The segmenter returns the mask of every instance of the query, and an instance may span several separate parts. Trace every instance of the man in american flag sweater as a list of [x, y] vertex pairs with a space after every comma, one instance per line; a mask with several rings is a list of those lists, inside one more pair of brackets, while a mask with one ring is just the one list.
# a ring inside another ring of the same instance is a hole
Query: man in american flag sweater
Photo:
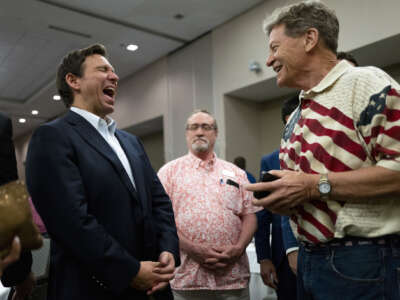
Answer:
[[269, 37], [270, 53], [266, 62], [277, 74], [277, 86], [301, 89], [300, 105], [287, 122], [282, 139], [279, 157], [282, 170], [269, 172], [279, 177], [276, 181], [247, 186], [249, 190], [267, 190], [272, 192], [269, 196], [254, 202], [274, 212], [291, 216], [291, 226], [301, 244], [298, 261], [298, 299], [399, 299], [400, 261], [400, 85], [380, 69], [373, 67], [354, 67], [344, 60], [338, 61], [336, 56], [339, 27], [338, 19], [333, 11], [320, 2], [306, 1], [279, 9], [264, 21], [264, 28]]

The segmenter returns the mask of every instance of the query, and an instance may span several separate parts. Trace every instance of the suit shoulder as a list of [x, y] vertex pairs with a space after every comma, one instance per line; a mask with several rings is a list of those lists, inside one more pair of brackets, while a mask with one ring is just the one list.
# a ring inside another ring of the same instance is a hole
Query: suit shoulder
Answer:
[[8, 136], [12, 135], [12, 129], [11, 120], [9, 117], [2, 113], [0, 113], [0, 131], [1, 135], [5, 135]]
[[6, 123], [11, 121], [11, 119], [5, 114], [1, 112], [0, 113], [0, 124]]
[[37, 128], [35, 129], [33, 133], [32, 138], [44, 138], [57, 140], [61, 140], [67, 136], [68, 136], [68, 127], [63, 117], [61, 117], [46, 123], [42, 124]]
[[120, 129], [116, 129], [116, 131], [125, 137], [134, 138], [132, 139], [137, 139], [139, 138], [135, 135], [124, 130]]
[[279, 149], [271, 153], [264, 155], [261, 160], [263, 161], [267, 161], [274, 160], [278, 158], [279, 158]]
[[116, 132], [125, 138], [130, 139], [130, 140], [135, 142], [139, 144], [141, 144], [140, 138], [137, 136], [124, 130], [118, 129], [116, 129]]

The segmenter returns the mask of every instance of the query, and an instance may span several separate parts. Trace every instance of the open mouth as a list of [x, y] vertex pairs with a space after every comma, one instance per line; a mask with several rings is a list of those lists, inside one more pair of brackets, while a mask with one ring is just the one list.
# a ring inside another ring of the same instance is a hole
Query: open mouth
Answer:
[[107, 87], [103, 89], [103, 93], [111, 98], [113, 98], [115, 95], [116, 94], [115, 89], [110, 87]]
[[274, 71], [277, 73], [280, 73], [278, 72], [282, 69], [282, 65], [274, 67]]

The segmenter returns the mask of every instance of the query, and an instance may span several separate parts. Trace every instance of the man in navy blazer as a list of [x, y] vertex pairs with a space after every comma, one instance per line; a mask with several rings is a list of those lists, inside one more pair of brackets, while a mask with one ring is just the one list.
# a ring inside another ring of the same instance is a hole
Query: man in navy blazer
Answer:
[[171, 202], [158, 179], [138, 138], [117, 129], [114, 121], [106, 115], [113, 113], [118, 80], [113, 68], [107, 59], [104, 46], [98, 44], [68, 53], [59, 66], [57, 76], [57, 88], [64, 102], [70, 109], [66, 115], [38, 128], [32, 136], [28, 152], [26, 173], [27, 185], [33, 201], [47, 228], [51, 239], [51, 257], [48, 296], [48, 300], [111, 300], [148, 299], [150, 294], [156, 299], [173, 299], [168, 281], [172, 279], [175, 266], [179, 264], [179, 251], [178, 240]]
[[[277, 214], [273, 214], [268, 210], [264, 209], [256, 213], [258, 224], [258, 228], [255, 234], [255, 244], [258, 262], [260, 263], [260, 273], [264, 283], [272, 288], [276, 290], [278, 300], [296, 300], [296, 277], [289, 264], [289, 258], [294, 255], [297, 257], [297, 252], [291, 254], [287, 257], [283, 241], [281, 221], [281, 216]], [[279, 150], [275, 151], [262, 157], [260, 171], [260, 179], [263, 172], [280, 169], [279, 154]], [[291, 113], [295, 110], [298, 105], [298, 97], [297, 95], [286, 100], [283, 105], [282, 110], [282, 120], [285, 125]], [[293, 235], [289, 226], [284, 234], [288, 236]], [[270, 240], [270, 233], [271, 235], [271, 243]]]

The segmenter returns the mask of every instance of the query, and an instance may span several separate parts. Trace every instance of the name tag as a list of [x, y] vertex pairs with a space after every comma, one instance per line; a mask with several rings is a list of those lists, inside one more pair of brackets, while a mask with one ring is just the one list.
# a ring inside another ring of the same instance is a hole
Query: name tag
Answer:
[[227, 170], [223, 170], [222, 173], [224, 175], [230, 177], [235, 177], [235, 173], [231, 171]]

